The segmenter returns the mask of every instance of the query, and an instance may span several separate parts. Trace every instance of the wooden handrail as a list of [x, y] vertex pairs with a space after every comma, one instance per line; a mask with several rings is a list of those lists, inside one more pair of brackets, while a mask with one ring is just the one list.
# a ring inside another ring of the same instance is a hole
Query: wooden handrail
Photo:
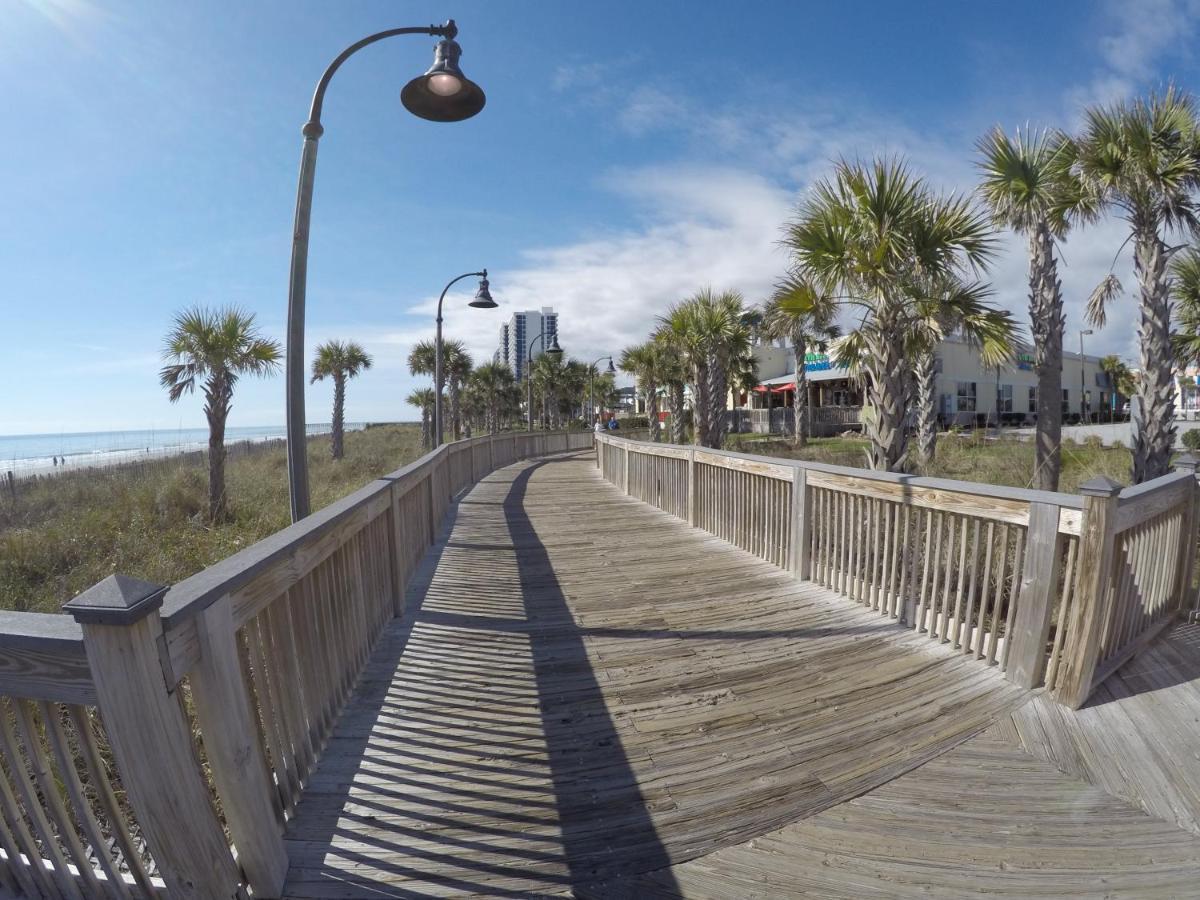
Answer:
[[[230, 897], [245, 883], [258, 896], [279, 896], [287, 866], [281, 833], [319, 758], [327, 736], [385, 624], [403, 611], [404, 586], [441, 527], [445, 512], [459, 493], [493, 470], [525, 457], [592, 447], [591, 432], [486, 435], [445, 445], [168, 589], [128, 579], [109, 579], [67, 605], [74, 617], [0, 612], [0, 756], [11, 772], [25, 772], [25, 759], [39, 782], [18, 781], [19, 795], [0, 794], [0, 846], [6, 853], [8, 875], [27, 892], [83, 898], [103, 893], [101, 877], [118, 877], [147, 894], [166, 892], [173, 897]], [[161, 880], [153, 883], [130, 835], [143, 833]], [[114, 761], [121, 780], [119, 793], [107, 781], [107, 767]], [[202, 738], [208, 769], [200, 770], [196, 734]], [[66, 787], [65, 797], [47, 788], [51, 780]], [[23, 832], [26, 820], [38, 826], [38, 836]]]

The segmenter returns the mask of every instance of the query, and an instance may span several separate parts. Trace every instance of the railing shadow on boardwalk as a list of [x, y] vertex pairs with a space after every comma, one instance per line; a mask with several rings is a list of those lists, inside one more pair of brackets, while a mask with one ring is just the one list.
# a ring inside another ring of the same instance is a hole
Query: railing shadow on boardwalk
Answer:
[[[624, 877], [671, 866], [587, 655], [584, 629], [575, 623], [548, 553], [524, 507], [530, 480], [550, 459], [518, 470], [501, 506], [507, 542], [497, 526], [486, 541], [455, 541], [452, 529], [466, 507], [497, 504], [468, 497], [450, 508], [442, 534], [413, 578], [405, 613], [377, 648], [297, 816], [302, 832], [289, 834], [296, 871], [296, 846], [329, 847], [337, 862], [325, 867], [325, 878], [338, 880], [338, 896], [416, 897], [431, 889], [526, 897], [570, 891], [597, 897], [627, 896]], [[467, 572], [448, 590], [437, 582], [438, 565], [450, 554], [465, 552]], [[515, 570], [497, 574], [480, 550], [516, 556]], [[496, 575], [519, 580], [522, 609], [511, 603], [511, 592], [491, 585]], [[331, 756], [346, 763], [330, 770]]]

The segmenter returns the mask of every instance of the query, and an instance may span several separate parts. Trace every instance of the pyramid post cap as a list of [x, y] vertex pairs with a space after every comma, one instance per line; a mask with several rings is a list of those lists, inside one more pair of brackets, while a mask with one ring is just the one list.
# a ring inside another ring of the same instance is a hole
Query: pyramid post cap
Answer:
[[1079, 492], [1085, 496], [1106, 497], [1116, 496], [1125, 486], [1104, 475], [1098, 475], [1079, 486]]
[[81, 593], [63, 605], [63, 610], [71, 615], [79, 624], [131, 625], [160, 608], [169, 587], [118, 574], [114, 574]]
[[1195, 474], [1200, 467], [1200, 458], [1189, 451], [1180, 455], [1175, 461], [1174, 467], [1178, 471], [1184, 471]]

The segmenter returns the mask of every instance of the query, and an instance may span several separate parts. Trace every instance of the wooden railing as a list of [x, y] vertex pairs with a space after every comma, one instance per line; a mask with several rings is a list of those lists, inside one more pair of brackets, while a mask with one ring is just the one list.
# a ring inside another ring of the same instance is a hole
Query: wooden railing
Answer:
[[603, 476], [632, 495], [792, 572], [838, 593], [981, 663], [997, 666], [1011, 680], [1029, 689], [1043, 684], [1061, 702], [1078, 708], [1104, 678], [1168, 624], [1190, 596], [1197, 526], [1195, 461], [1186, 457], [1176, 473], [1129, 490], [1100, 477], [1084, 485], [1079, 496], [888, 473], [689, 447], [640, 443], [603, 434], [597, 441], [597, 461]]
[[228, 898], [238, 896], [279, 897], [288, 865], [281, 835], [375, 642], [390, 619], [402, 612], [405, 584], [431, 543], [453, 498], [483, 476], [518, 459], [592, 446], [591, 432], [496, 435], [451, 443], [169, 589], [115, 575], [66, 604], [67, 616], [0, 612], [0, 894], [80, 900], [104, 897]]

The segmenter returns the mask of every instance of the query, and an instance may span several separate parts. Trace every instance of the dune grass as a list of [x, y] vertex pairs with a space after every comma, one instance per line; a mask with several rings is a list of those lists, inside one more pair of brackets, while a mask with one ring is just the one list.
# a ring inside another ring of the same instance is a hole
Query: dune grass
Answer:
[[[934, 461], [919, 474], [1016, 487], [1031, 487], [1034, 479], [1034, 447], [1032, 442], [1006, 438], [988, 438], [981, 432], [961, 434], [946, 433], [939, 437]], [[806, 448], [796, 448], [777, 435], [733, 435], [728, 448], [742, 452], [799, 459], [860, 468], [867, 466], [867, 441], [855, 437], [814, 438]], [[1097, 475], [1104, 475], [1126, 485], [1130, 481], [1131, 455], [1129, 450], [1121, 447], [1104, 447], [1097, 440], [1082, 444], [1066, 440], [1062, 447], [1061, 491], [1075, 494], [1079, 485]]]
[[[180, 580], [286, 526], [290, 522], [285, 449], [279, 444], [232, 456], [227, 463], [227, 487], [230, 503], [229, 521], [214, 525], [207, 522], [207, 465], [202, 454], [104, 470], [78, 470], [19, 487], [16, 502], [0, 494], [0, 609], [56, 612], [63, 602], [114, 572], [169, 585]], [[422, 455], [419, 425], [396, 425], [346, 433], [346, 457], [336, 463], [330, 459], [329, 436], [310, 439], [308, 448], [312, 509], [318, 509]]]

